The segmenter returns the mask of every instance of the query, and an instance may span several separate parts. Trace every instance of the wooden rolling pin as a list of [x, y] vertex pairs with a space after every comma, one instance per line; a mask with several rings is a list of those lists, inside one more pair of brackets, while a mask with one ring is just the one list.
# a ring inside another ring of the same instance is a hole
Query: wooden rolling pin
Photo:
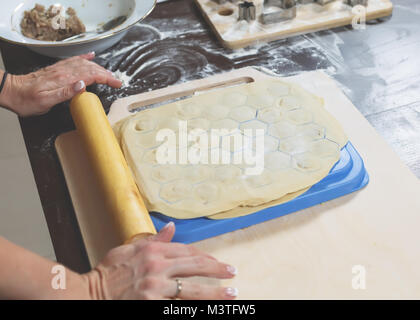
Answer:
[[107, 207], [113, 215], [113, 219], [115, 223], [115, 228], [123, 244], [149, 235], [156, 234], [156, 230], [128, 166], [124, 157], [121, 149], [104, 111], [102, 104], [98, 97], [92, 93], [84, 92], [74, 97], [71, 102], [70, 108], [72, 117], [75, 123], [78, 134], [85, 147], [89, 159], [95, 169], [96, 176], [102, 188]]

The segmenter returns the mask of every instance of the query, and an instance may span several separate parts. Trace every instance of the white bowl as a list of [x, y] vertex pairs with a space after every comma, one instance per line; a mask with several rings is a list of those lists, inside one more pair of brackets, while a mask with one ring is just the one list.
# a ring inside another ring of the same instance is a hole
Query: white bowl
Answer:
[[[30, 49], [40, 54], [52, 57], [63, 58], [87, 53], [93, 51], [98, 53], [103, 51], [120, 41], [131, 27], [146, 17], [152, 11], [156, 4], [156, 0], [22, 0], [18, 1], [14, 0], [2, 0], [0, 4], [0, 38], [10, 43], [27, 46]], [[67, 42], [57, 41], [41, 41], [32, 39], [24, 36], [21, 32], [20, 24], [25, 11], [30, 10], [34, 7], [36, 3], [43, 5], [48, 9], [49, 5], [60, 4], [65, 8], [71, 7], [76, 10], [77, 15], [86, 26], [86, 31], [96, 30], [100, 26], [114, 18], [124, 15], [128, 17], [124, 23], [109, 31], [101, 34], [88, 35], [82, 39], [75, 39]]]

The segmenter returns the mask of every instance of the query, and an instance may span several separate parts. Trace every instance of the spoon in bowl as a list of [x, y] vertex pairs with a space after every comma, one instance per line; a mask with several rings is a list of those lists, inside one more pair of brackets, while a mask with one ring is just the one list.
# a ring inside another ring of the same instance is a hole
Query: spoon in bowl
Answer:
[[104, 24], [103, 26], [93, 31], [90, 31], [79, 34], [62, 40], [62, 42], [68, 42], [77, 39], [83, 38], [91, 34], [101, 34], [113, 29], [122, 24], [127, 20], [127, 16], [120, 16], [118, 17], [113, 19]]

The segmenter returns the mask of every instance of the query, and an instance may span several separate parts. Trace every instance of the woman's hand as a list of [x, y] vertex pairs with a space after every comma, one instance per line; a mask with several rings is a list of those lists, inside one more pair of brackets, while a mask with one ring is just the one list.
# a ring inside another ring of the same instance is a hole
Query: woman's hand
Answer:
[[84, 91], [86, 87], [94, 83], [106, 84], [112, 87], [117, 88], [121, 87], [121, 81], [115, 78], [111, 72], [91, 61], [95, 56], [94, 52], [88, 54], [74, 57], [64, 60], [35, 72], [21, 76], [9, 75], [3, 93], [5, 99], [2, 99], [4, 106], [21, 116], [26, 116], [42, 114], [47, 112], [54, 106], [70, 99], [77, 94]]
[[[148, 239], [141, 240], [111, 250], [102, 263], [97, 266], [94, 270], [84, 276], [89, 284], [90, 295], [94, 299], [168, 299], [175, 298], [177, 291], [177, 278], [197, 276], [225, 279], [233, 278], [236, 273], [236, 269], [226, 264], [219, 262], [214, 258], [189, 245], [170, 243], [175, 231], [175, 226], [171, 222], [157, 235]], [[182, 280], [182, 288], [177, 298], [184, 299], [221, 299], [230, 300], [235, 298], [238, 290], [231, 288], [225, 288], [198, 284]]]

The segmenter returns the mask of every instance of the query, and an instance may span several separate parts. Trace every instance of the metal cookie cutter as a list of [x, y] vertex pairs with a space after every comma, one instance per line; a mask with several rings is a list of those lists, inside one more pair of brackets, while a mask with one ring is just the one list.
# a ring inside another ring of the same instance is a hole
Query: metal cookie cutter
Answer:
[[257, 19], [256, 18], [256, 8], [253, 2], [244, 1], [239, 3], [238, 6], [239, 12], [238, 10], [239, 16], [238, 20], [245, 20], [249, 22], [249, 21]]
[[359, 5], [361, 5], [367, 7], [368, 5], [368, 0], [345, 0], [345, 3], [353, 7]]
[[268, 24], [280, 22], [292, 19], [296, 17], [296, 0], [264, 0], [264, 6], [270, 6], [279, 8], [280, 10], [272, 12], [261, 13], [261, 22], [264, 24]]

